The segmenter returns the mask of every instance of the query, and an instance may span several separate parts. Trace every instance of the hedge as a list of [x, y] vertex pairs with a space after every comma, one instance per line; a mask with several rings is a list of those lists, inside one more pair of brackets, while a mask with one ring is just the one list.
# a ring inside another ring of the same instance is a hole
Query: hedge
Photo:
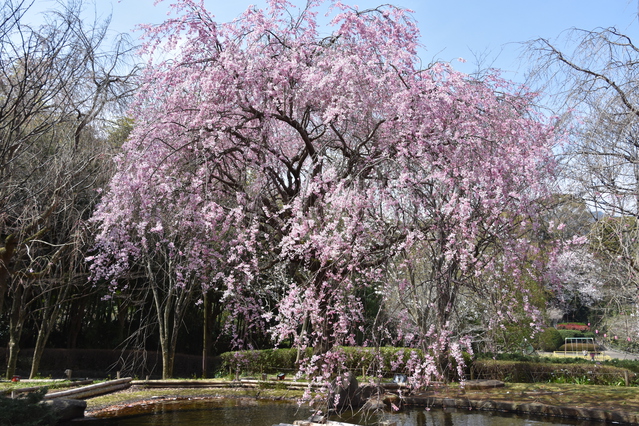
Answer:
[[284, 373], [297, 370], [295, 362], [297, 358], [297, 349], [269, 349], [265, 350], [257, 350], [226, 352], [220, 355], [222, 362], [221, 371], [231, 373], [237, 371], [253, 374], [256, 373]]
[[[259, 350], [228, 352], [222, 354], [222, 370], [228, 372], [240, 371], [251, 374], [260, 373], [275, 373], [297, 371], [296, 361], [297, 357], [297, 349], [268, 349]], [[335, 351], [342, 360], [346, 368], [358, 372], [362, 371], [370, 375], [381, 373], [392, 373], [400, 369], [403, 364], [396, 361], [402, 356], [406, 360], [413, 350], [421, 359], [422, 355], [420, 350], [402, 348], [388, 347], [373, 348], [361, 347], [340, 347]], [[312, 357], [312, 348], [308, 348], [299, 358], [306, 359]]]
[[[631, 385], [639, 385], [639, 362], [614, 360], [601, 365], [586, 361], [582, 358], [561, 358], [555, 359], [526, 356], [519, 354], [494, 354], [495, 359], [477, 359], [473, 361], [465, 353], [466, 369], [466, 378], [479, 379], [491, 379], [509, 382], [531, 383], [540, 382], [561, 382], [586, 384], [617, 385], [624, 384], [627, 376]], [[391, 376], [395, 373], [407, 373], [405, 362], [398, 362], [401, 356], [405, 361], [410, 355], [422, 357], [422, 352], [412, 349], [388, 347], [376, 348], [354, 347], [341, 347], [336, 351], [346, 367], [358, 374]], [[266, 373], [270, 374], [296, 372], [298, 367], [295, 362], [297, 355], [297, 349], [269, 349], [250, 351], [228, 352], [221, 355], [224, 372], [232, 373], [238, 370], [243, 373], [251, 374]], [[304, 358], [312, 357], [312, 348], [300, 355]], [[449, 370], [454, 370], [454, 364], [451, 364]], [[484, 354], [479, 357], [491, 355]]]
[[559, 323], [561, 324], [557, 324], [556, 328], [559, 329], [571, 330], [582, 331], [589, 331], [590, 329], [591, 328], [587, 325], [582, 323]]
[[492, 360], [476, 360], [473, 364], [471, 370], [471, 377], [475, 379], [489, 379], [517, 383], [556, 382], [604, 385], [615, 385], [624, 384], [626, 375], [630, 383], [635, 385], [639, 384], [639, 376], [628, 369], [590, 363], [570, 364], [563, 364], [539, 362], [506, 361]]
[[[388, 347], [373, 348], [369, 347], [339, 347], [333, 353], [343, 364], [345, 368], [363, 375], [389, 377], [396, 373], [409, 373], [406, 362], [412, 357], [422, 361], [424, 355], [419, 349]], [[228, 373], [239, 371], [247, 374], [296, 372], [298, 368], [295, 362], [297, 358], [297, 349], [268, 349], [262, 350], [228, 352], [221, 355], [222, 361], [222, 371]], [[451, 380], [457, 380], [456, 373], [456, 363], [451, 357], [445, 367], [447, 378]], [[301, 359], [309, 359], [312, 355], [312, 348], [301, 354]], [[465, 364], [469, 367], [472, 362], [470, 355], [464, 353]]]
[[566, 338], [579, 337], [590, 337], [594, 338], [596, 333], [589, 331], [568, 330], [562, 329], [558, 329], [557, 331], [559, 332], [562, 338], [562, 340]]

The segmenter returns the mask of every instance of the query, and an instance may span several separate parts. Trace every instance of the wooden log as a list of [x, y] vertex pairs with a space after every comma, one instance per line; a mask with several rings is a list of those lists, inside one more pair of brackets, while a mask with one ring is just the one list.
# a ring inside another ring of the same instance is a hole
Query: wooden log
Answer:
[[80, 399], [105, 394], [128, 388], [131, 384], [132, 378], [122, 378], [124, 379], [114, 380], [106, 382], [94, 384], [82, 387], [58, 392], [49, 393], [43, 398], [46, 400], [61, 398]]

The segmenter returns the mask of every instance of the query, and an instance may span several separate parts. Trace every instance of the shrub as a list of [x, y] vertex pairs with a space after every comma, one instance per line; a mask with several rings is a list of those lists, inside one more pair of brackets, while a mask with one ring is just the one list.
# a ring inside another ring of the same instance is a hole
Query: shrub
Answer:
[[623, 368], [580, 362], [582, 363], [565, 364], [545, 362], [522, 362], [491, 360], [478, 360], [473, 363], [472, 374], [475, 379], [488, 379], [519, 383], [553, 382], [583, 384], [608, 385], [618, 385], [625, 382], [626, 374], [634, 385], [639, 380], [636, 374]]
[[[220, 356], [222, 360], [221, 370], [231, 372], [239, 371], [247, 373], [278, 373], [292, 371], [296, 369], [295, 361], [297, 357], [297, 349], [267, 349], [263, 350], [237, 351], [224, 353]], [[310, 352], [302, 356], [309, 356]]]
[[[268, 349], [260, 350], [228, 352], [221, 354], [223, 370], [232, 372], [237, 370], [250, 373], [276, 373], [296, 370], [297, 349]], [[410, 351], [417, 351], [418, 357], [422, 357], [421, 351], [403, 348], [385, 347], [376, 348], [358, 347], [340, 347], [336, 350], [343, 356], [345, 367], [351, 370], [371, 375], [375, 375], [385, 372], [403, 371], [404, 362], [400, 361], [405, 357], [407, 361]], [[308, 358], [313, 354], [310, 347], [305, 353], [301, 354], [301, 358]]]
[[613, 359], [604, 362], [605, 365], [608, 365], [626, 369], [635, 373], [639, 373], [639, 361], [635, 360]]
[[42, 426], [55, 425], [58, 419], [50, 406], [42, 402], [47, 390], [43, 390], [26, 394], [26, 396], [13, 399], [0, 395], [0, 425]]
[[558, 329], [557, 331], [559, 332], [562, 337], [562, 340], [565, 340], [565, 338], [582, 337], [590, 337], [594, 338], [595, 336], [594, 332], [586, 331], [569, 330], [563, 329]]
[[573, 330], [580, 331], [590, 331], [590, 327], [588, 325], [581, 323], [559, 323], [561, 324], [557, 324], [557, 329]]
[[565, 342], [558, 330], [554, 328], [550, 327], [541, 332], [538, 336], [538, 349], [549, 352], [555, 351]]
[[[337, 351], [346, 368], [358, 374], [388, 377], [395, 373], [406, 373], [410, 370], [407, 365], [411, 362], [420, 362], [424, 358], [421, 350], [408, 348], [386, 347], [338, 347]], [[295, 362], [297, 355], [297, 349], [268, 349], [262, 350], [228, 352], [221, 355], [223, 363], [222, 370], [226, 372], [231, 372], [239, 371], [250, 374], [257, 373], [273, 373], [293, 371], [298, 370]], [[449, 359], [443, 367], [448, 378], [456, 381], [456, 364], [453, 359]], [[469, 354], [464, 353], [464, 360], [467, 368], [465, 373], [468, 373], [472, 360]], [[302, 354], [302, 358], [309, 358], [312, 354], [312, 349], [308, 348], [306, 352]]]
[[634, 353], [639, 353], [639, 341], [633, 340], [628, 341], [627, 339], [623, 339], [613, 340], [612, 339], [607, 343], [611, 345], [610, 346], [623, 351]]
[[476, 354], [476, 360], [490, 360], [517, 361], [531, 361], [544, 360], [538, 356], [529, 355], [525, 355], [519, 352], [511, 353], [510, 352], [500, 353], [485, 352]]

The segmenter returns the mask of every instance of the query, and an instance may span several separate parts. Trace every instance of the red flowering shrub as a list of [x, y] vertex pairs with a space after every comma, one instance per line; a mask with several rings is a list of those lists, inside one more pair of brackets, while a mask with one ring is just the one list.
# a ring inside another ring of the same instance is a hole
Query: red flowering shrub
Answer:
[[561, 323], [556, 326], [557, 329], [571, 330], [582, 331], [590, 331], [590, 327], [587, 325], [580, 323]]

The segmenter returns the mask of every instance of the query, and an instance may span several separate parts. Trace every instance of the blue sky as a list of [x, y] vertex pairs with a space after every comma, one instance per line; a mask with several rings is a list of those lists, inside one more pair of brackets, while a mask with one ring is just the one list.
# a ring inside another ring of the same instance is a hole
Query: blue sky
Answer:
[[[455, 68], [465, 72], [473, 72], [479, 59], [483, 67], [490, 66], [504, 70], [504, 77], [522, 81], [527, 65], [519, 60], [522, 42], [541, 37], [554, 40], [564, 31], [573, 27], [591, 30], [600, 27], [614, 26], [639, 40], [639, 25], [637, 18], [639, 0], [396, 0], [343, 0], [344, 3], [366, 8], [389, 2], [412, 10], [421, 30], [424, 49], [420, 54], [425, 64], [435, 59], [449, 61], [462, 57], [468, 61], [464, 64], [454, 63]], [[93, 0], [85, 0], [89, 11], [96, 7], [98, 15], [105, 16], [112, 13], [112, 29], [119, 32], [129, 32], [139, 23], [158, 23], [166, 18], [167, 0], [154, 7], [154, 0]], [[205, 0], [206, 7], [221, 21], [231, 20], [252, 4], [263, 5], [263, 0]], [[56, 0], [35, 0], [35, 10], [44, 10], [55, 6]], [[303, 0], [291, 0], [298, 5]], [[137, 33], [132, 33], [133, 38], [137, 37]]]

